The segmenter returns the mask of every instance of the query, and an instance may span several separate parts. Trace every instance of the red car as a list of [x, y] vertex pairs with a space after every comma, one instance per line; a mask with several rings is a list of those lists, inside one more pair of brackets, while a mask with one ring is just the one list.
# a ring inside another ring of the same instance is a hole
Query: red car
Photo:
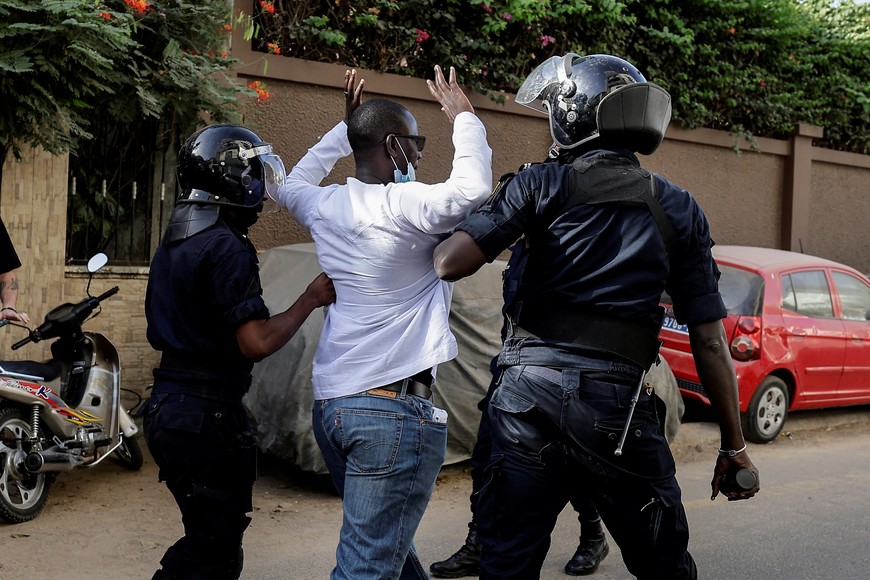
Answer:
[[[855, 269], [829, 260], [787, 251], [747, 246], [714, 246], [713, 254], [722, 274], [718, 285], [729, 314], [723, 321], [737, 377], [744, 434], [748, 440], [759, 443], [769, 442], [779, 434], [789, 411], [870, 403], [870, 280]], [[685, 399], [710, 404], [699, 380], [690, 349], [687, 328], [675, 321], [669, 296], [662, 298], [666, 311], [661, 334], [662, 354], [671, 367]]]

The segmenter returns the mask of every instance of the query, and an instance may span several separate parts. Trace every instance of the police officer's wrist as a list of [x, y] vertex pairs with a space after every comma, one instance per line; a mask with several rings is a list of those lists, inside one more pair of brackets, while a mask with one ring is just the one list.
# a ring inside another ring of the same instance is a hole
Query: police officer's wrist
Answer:
[[720, 448], [718, 450], [718, 454], [723, 457], [733, 457], [745, 451], [746, 451], [747, 447], [745, 443], [741, 448], [734, 450], [727, 450]]

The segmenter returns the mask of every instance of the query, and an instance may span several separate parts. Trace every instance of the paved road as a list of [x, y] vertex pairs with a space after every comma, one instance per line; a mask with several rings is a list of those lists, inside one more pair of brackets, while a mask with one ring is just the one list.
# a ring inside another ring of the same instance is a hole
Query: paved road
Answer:
[[[717, 429], [710, 423], [684, 423], [673, 445], [691, 529], [691, 548], [703, 577], [719, 580], [792, 580], [869, 578], [870, 570], [870, 407], [857, 409], [794, 414], [787, 423], [786, 434], [769, 445], [749, 445], [752, 456], [761, 471], [762, 493], [750, 502], [709, 501], [709, 482], [718, 441]], [[165, 486], [157, 483], [157, 469], [149, 456], [141, 472], [128, 472], [110, 460], [94, 469], [61, 474], [44, 513], [31, 522], [17, 525], [0, 524], [0, 578], [56, 578], [60, 580], [150, 579], [165, 549], [179, 537], [181, 529], [179, 514]], [[264, 462], [255, 491], [253, 521], [245, 536], [246, 565], [242, 580], [318, 580], [327, 578], [332, 567], [341, 519], [340, 501], [323, 484], [289, 473], [286, 465]], [[419, 554], [426, 565], [454, 553], [467, 532], [469, 478], [463, 465], [445, 467], [416, 538]], [[576, 547], [578, 527], [570, 508], [561, 515], [542, 578], [565, 580], [562, 567]], [[592, 578], [612, 580], [629, 578], [614, 545], [611, 554]]]
[[[712, 423], [689, 423], [682, 426], [675, 443], [678, 460], [678, 479], [682, 488], [691, 531], [690, 549], [698, 564], [701, 577], [719, 580], [758, 578], [769, 580], [862, 579], [870, 577], [870, 438], [870, 408], [793, 413], [782, 436], [768, 445], [749, 445], [750, 454], [760, 471], [762, 491], [757, 497], [745, 502], [728, 502], [721, 497], [710, 501], [710, 483], [719, 430]], [[421, 557], [426, 563], [445, 557], [458, 547], [456, 536], [462, 533], [467, 513], [453, 501], [436, 496], [417, 536]], [[569, 506], [560, 518], [541, 578], [566, 580], [561, 568], [576, 548], [577, 521]], [[611, 552], [592, 579], [609, 580], [630, 578], [612, 541]], [[449, 531], [442, 528], [446, 512], [454, 523]]]
[[[870, 507], [870, 408], [794, 414], [781, 437], [769, 445], [750, 445], [750, 451], [761, 472], [763, 492], [751, 501], [729, 503], [721, 497], [710, 502], [710, 483], [719, 430], [711, 423], [684, 423], [674, 445], [678, 462], [678, 478], [682, 486], [692, 535], [690, 548], [698, 563], [702, 578], [721, 580], [757, 578], [768, 580], [798, 580], [870, 577], [870, 556], [867, 551]], [[419, 556], [425, 564], [447, 557], [460, 546], [467, 530], [469, 480], [461, 465], [446, 468], [416, 537]], [[257, 580], [275, 580], [287, 578], [324, 578], [332, 562], [336, 529], [321, 530], [316, 539], [309, 534], [293, 533], [301, 544], [296, 551], [268, 562], [251, 562], [245, 577]], [[544, 579], [565, 580], [562, 568], [576, 547], [578, 526], [570, 506], [560, 517], [542, 573]], [[613, 550], [593, 578], [607, 580], [630, 578], [613, 543]], [[326, 517], [336, 526], [341, 515], [333, 512]], [[254, 549], [253, 534], [246, 541], [250, 554]]]

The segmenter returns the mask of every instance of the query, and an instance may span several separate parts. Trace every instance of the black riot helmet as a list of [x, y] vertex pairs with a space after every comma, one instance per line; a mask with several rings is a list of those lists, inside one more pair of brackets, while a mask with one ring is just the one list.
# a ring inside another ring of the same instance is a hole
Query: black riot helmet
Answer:
[[278, 186], [283, 185], [285, 173], [283, 163], [280, 157], [272, 153], [272, 146], [264, 141], [255, 133], [244, 126], [231, 124], [214, 124], [201, 129], [188, 138], [179, 153], [177, 163], [178, 181], [182, 191], [178, 203], [216, 204], [248, 209], [260, 207], [265, 194], [276, 196]]
[[571, 149], [586, 144], [586, 148], [596, 145], [593, 140], [645, 154], [652, 154], [661, 143], [671, 116], [671, 96], [662, 88], [650, 82], [630, 63], [618, 57], [607, 55], [582, 56], [572, 53], [564, 55], [551, 57], [531, 72], [517, 93], [516, 102], [548, 114], [551, 133], [555, 144], [564, 149]]

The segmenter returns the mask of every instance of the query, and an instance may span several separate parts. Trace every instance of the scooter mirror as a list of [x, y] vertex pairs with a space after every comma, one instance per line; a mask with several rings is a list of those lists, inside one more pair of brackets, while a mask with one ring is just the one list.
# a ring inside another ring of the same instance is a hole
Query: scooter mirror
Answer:
[[91, 257], [87, 265], [88, 271], [91, 273], [97, 272], [102, 268], [108, 263], [108, 256], [104, 253], [99, 253]]

